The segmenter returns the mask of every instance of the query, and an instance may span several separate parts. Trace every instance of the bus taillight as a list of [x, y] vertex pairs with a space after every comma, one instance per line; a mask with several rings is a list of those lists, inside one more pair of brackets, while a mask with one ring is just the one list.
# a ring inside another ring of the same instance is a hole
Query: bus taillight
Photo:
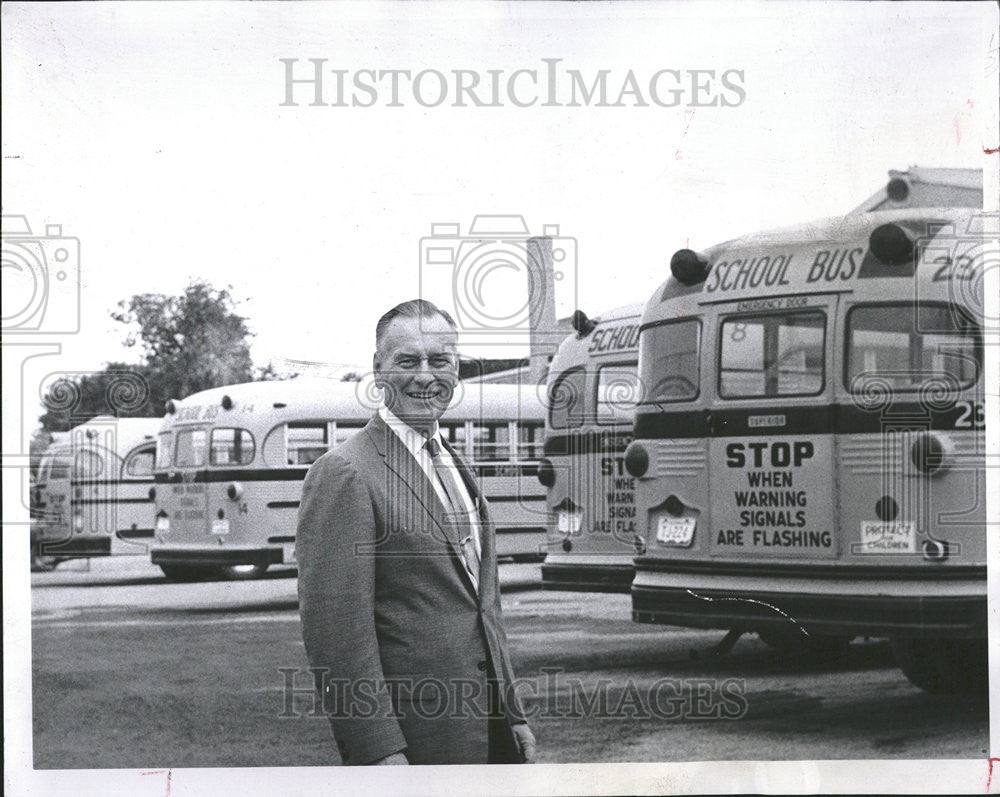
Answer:
[[641, 477], [647, 472], [649, 465], [649, 455], [647, 449], [642, 445], [635, 442], [629, 445], [625, 453], [624, 465], [629, 474], [637, 478]]
[[938, 436], [931, 434], [923, 434], [914, 441], [911, 450], [911, 459], [915, 467], [923, 473], [930, 475], [942, 470], [945, 464], [945, 448]]
[[556, 479], [555, 470], [550, 460], [544, 458], [539, 461], [537, 473], [537, 477], [539, 481], [543, 486], [548, 487], [554, 486]]

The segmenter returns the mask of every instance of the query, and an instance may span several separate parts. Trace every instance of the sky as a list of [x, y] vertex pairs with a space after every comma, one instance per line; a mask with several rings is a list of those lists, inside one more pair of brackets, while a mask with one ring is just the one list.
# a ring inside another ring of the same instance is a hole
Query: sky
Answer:
[[[52, 375], [86, 373], [110, 361], [135, 361], [140, 352], [122, 346], [127, 330], [109, 317], [120, 301], [141, 292], [180, 294], [192, 278], [231, 288], [253, 330], [253, 361], [287, 370], [369, 367], [376, 319], [396, 302], [422, 295], [451, 310], [475, 303], [475, 292], [455, 291], [479, 265], [470, 229], [477, 216], [513, 215], [489, 255], [517, 248], [519, 216], [531, 234], [551, 233], [562, 253], [555, 299], [560, 317], [579, 307], [591, 314], [650, 298], [678, 247], [705, 248], [741, 234], [848, 212], [886, 184], [888, 170], [912, 166], [987, 168], [987, 186], [996, 187], [997, 115], [997, 11], [995, 3], [425, 3], [128, 2], [61, 4], [2, 4], [2, 214], [24, 217], [52, 269], [65, 278], [36, 296], [4, 268], [4, 317], [36, 300], [48, 311], [34, 332], [3, 330], [4, 465], [41, 415], [39, 392]], [[462, 345], [468, 354], [524, 355], [523, 334], [475, 334], [524, 302], [517, 270], [490, 268], [481, 271], [488, 306], [466, 324]], [[25, 537], [10, 515], [27, 509], [4, 501], [4, 557], [14, 578], [4, 580], [5, 605], [26, 605]], [[27, 651], [27, 616], [4, 614], [5, 647]], [[30, 683], [30, 661], [5, 656], [5, 683]], [[286, 84], [288, 63], [296, 79], [308, 78], [320, 58], [323, 105], [315, 105], [314, 84]], [[443, 225], [457, 226], [452, 264], [437, 257]], [[479, 86], [480, 105], [458, 90], [456, 71]], [[393, 103], [390, 71], [409, 71], [409, 82]], [[10, 704], [9, 723], [30, 724], [30, 706]], [[364, 70], [381, 71], [376, 98], [353, 84], [370, 82]], [[609, 97], [581, 98], [604, 74]], [[23, 492], [10, 467], [4, 469], [5, 495]], [[558, 74], [552, 103], [546, 87], [549, 68]], [[348, 88], [343, 103], [335, 90], [339, 74]], [[443, 100], [436, 102], [438, 74], [445, 82]], [[4, 266], [14, 245], [4, 234]], [[23, 749], [12, 763], [31, 766]]]
[[[470, 330], [495, 330], [524, 303], [522, 276], [512, 269], [494, 269], [482, 278], [489, 318], [476, 314], [475, 298], [452, 299], [455, 266], [425, 263], [433, 225], [452, 224], [466, 237], [476, 215], [520, 215], [533, 235], [554, 224], [566, 255], [556, 287], [557, 315], [580, 308], [591, 314], [650, 297], [677, 247], [704, 248], [738, 234], [846, 212], [886, 183], [888, 169], [912, 165], [980, 167], [990, 101], [983, 85], [987, 48], [981, 7], [810, 3], [807, 15], [799, 5], [558, 4], [398, 5], [227, 3], [14, 4], [3, 6], [3, 214], [24, 215], [37, 236], [51, 223], [79, 242], [79, 333], [58, 336], [64, 369], [84, 371], [140, 354], [122, 347], [125, 327], [109, 318], [118, 302], [140, 292], [179, 294], [194, 277], [232, 288], [252, 329], [255, 364], [321, 363], [369, 367], [374, 321], [393, 303], [420, 295], [451, 309], [471, 302], [463, 347], [469, 354], [524, 354], [523, 334], [483, 340]], [[452, 81], [453, 69], [475, 72], [486, 87], [490, 70], [502, 70], [501, 107], [454, 106], [454, 85], [440, 105], [437, 73]], [[402, 91], [394, 108], [387, 78], [370, 108], [368, 92], [349, 92], [356, 72], [364, 69], [426, 71], [418, 93]], [[562, 104], [517, 106], [531, 100], [531, 77], [520, 76], [510, 98], [503, 81], [519, 68], [544, 77], [551, 62], [561, 76]], [[574, 69], [588, 86], [607, 69], [608, 107], [568, 101]], [[314, 76], [311, 59], [323, 59], [323, 106], [315, 106], [313, 84], [294, 84], [288, 104], [286, 79]], [[651, 77], [659, 72], [659, 100], [669, 106], [672, 86], [684, 87], [676, 106], [660, 107], [649, 97]], [[639, 91], [612, 105], [631, 69]], [[337, 106], [335, 69], [346, 74], [345, 108]]]

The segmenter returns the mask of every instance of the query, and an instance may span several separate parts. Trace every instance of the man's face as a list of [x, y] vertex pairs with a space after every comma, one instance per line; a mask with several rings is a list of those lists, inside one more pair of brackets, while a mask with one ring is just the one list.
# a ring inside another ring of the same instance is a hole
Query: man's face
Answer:
[[436, 315], [430, 317], [412, 318], [395, 317], [386, 330], [381, 350], [374, 354], [375, 383], [382, 388], [386, 406], [396, 416], [417, 430], [430, 432], [451, 401], [458, 376], [457, 334], [443, 317]]

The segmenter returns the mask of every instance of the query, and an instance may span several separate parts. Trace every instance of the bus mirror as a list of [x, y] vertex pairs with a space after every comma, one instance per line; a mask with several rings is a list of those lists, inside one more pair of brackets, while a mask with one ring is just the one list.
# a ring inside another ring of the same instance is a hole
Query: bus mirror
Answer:
[[709, 265], [707, 259], [690, 249], [685, 248], [675, 252], [671, 258], [670, 264], [671, 272], [676, 279], [683, 284], [688, 286], [696, 284], [706, 279]]

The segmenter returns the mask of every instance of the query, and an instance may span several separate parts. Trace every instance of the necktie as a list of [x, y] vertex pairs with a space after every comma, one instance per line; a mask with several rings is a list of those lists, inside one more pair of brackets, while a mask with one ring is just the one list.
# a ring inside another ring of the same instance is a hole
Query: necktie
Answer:
[[456, 520], [461, 530], [462, 536], [460, 543], [465, 565], [477, 590], [480, 560], [473, 536], [477, 531], [470, 523], [466, 505], [454, 471], [446, 465], [441, 456], [441, 447], [435, 438], [431, 438], [424, 445], [430, 455], [437, 476], [444, 489], [451, 507], [446, 507], [452, 518]]

